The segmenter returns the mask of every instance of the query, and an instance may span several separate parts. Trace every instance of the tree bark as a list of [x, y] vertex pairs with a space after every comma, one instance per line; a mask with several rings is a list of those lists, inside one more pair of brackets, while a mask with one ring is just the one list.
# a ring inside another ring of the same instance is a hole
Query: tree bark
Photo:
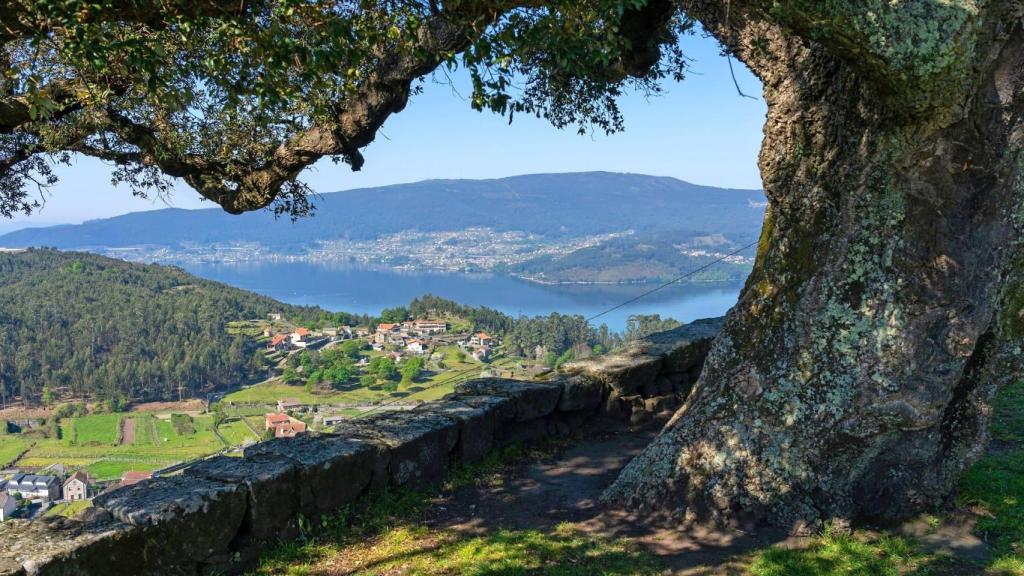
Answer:
[[[984, 8], [936, 19], [931, 4], [961, 9], [960, 3], [905, 2], [860, 20], [835, 8], [846, 3], [802, 3], [803, 12], [735, 0], [728, 8], [698, 1], [685, 7], [761, 78], [769, 111], [759, 163], [769, 203], [754, 268], [688, 400], [655, 441], [624, 470], [605, 498], [650, 513], [666, 513], [684, 520], [746, 525], [765, 522], [803, 531], [831, 519], [894, 521], [945, 502], [964, 468], [982, 454], [987, 442], [991, 400], [1000, 384], [1024, 377], [1024, 64], [1024, 9], [1020, 2], [989, 2]], [[933, 46], [927, 37], [951, 17], [956, 29], [939, 29]], [[808, 15], [819, 4], [835, 13]], [[875, 2], [851, 3], [851, 12]]]

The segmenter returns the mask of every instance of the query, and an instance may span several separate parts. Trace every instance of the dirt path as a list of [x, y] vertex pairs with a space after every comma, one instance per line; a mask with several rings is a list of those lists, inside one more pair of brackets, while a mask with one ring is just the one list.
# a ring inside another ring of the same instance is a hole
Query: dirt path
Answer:
[[[763, 528], [751, 533], [704, 528], [681, 529], [678, 525], [656, 521], [602, 505], [599, 500], [601, 493], [617, 476], [621, 469], [651, 441], [657, 431], [584, 434], [584, 439], [548, 461], [528, 463], [513, 469], [498, 482], [484, 486], [463, 487], [436, 501], [424, 523], [437, 530], [450, 530], [472, 536], [487, 534], [499, 529], [551, 529], [563, 522], [570, 522], [588, 533], [612, 539], [630, 539], [661, 559], [670, 573], [689, 576], [744, 573], [744, 566], [733, 561], [736, 556], [751, 550], [772, 545], [798, 547], [806, 544], [809, 539], [787, 535], [785, 530]], [[952, 518], [937, 529], [922, 530], [910, 523], [902, 531], [916, 536], [925, 548], [976, 561], [983, 559], [987, 548], [971, 531], [974, 522], [968, 517], [962, 523]]]
[[136, 419], [132, 418], [123, 418], [120, 420], [121, 432], [120, 437], [121, 439], [120, 444], [125, 446], [134, 444], [136, 429]]
[[437, 501], [425, 523], [438, 530], [450, 530], [472, 536], [485, 534], [500, 529], [551, 529], [563, 522], [570, 522], [587, 532], [614, 539], [629, 538], [659, 557], [673, 574], [710, 574], [706, 566], [721, 566], [721, 573], [729, 573], [728, 559], [747, 550], [782, 542], [788, 545], [800, 545], [801, 538], [788, 538], [784, 531], [764, 530], [754, 534], [708, 529], [680, 530], [678, 526], [653, 522], [622, 511], [608, 508], [599, 502], [600, 493], [617, 477], [620, 470], [651, 441], [656, 431], [589, 434], [586, 440], [569, 448], [550, 461], [531, 463], [512, 471], [495, 485], [463, 487]]

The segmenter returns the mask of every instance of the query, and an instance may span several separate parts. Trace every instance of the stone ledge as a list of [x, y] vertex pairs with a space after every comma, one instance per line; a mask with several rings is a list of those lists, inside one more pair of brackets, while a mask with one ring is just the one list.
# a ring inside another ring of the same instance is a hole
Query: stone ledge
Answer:
[[613, 354], [571, 363], [550, 382], [528, 382], [491, 378], [465, 382], [443, 400], [406, 412], [392, 412], [341, 423], [329, 434], [313, 434], [264, 442], [246, 449], [242, 458], [219, 456], [196, 463], [177, 476], [153, 479], [96, 497], [93, 507], [77, 519], [48, 518], [32, 522], [10, 521], [0, 525], [0, 576], [139, 574], [189, 576], [216, 573], [237, 574], [253, 566], [260, 552], [277, 541], [297, 537], [300, 516], [312, 520], [335, 512], [372, 490], [390, 486], [432, 487], [443, 481], [453, 462], [474, 462], [493, 448], [519, 441], [566, 434], [598, 416], [638, 425], [669, 414], [682, 403], [694, 383], [722, 319], [709, 319], [651, 336]]

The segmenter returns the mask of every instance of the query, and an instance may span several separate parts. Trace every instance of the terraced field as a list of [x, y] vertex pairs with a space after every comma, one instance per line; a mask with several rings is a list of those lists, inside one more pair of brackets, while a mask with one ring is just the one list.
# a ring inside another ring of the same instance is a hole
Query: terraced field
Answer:
[[[45, 466], [57, 462], [73, 468], [83, 468], [100, 480], [119, 478], [127, 470], [155, 470], [171, 464], [212, 454], [257, 438], [245, 423], [237, 420], [225, 423], [220, 430], [223, 442], [213, 428], [213, 419], [211, 415], [190, 416], [190, 425], [179, 431], [172, 423], [170, 413], [161, 415], [129, 413], [94, 415], [64, 420], [61, 426], [61, 439], [49, 438], [24, 438], [17, 434], [0, 435], [0, 464], [10, 462], [27, 449], [25, 455], [16, 462], [20, 466]], [[122, 420], [131, 421], [132, 437], [121, 437], [126, 427], [122, 425]]]

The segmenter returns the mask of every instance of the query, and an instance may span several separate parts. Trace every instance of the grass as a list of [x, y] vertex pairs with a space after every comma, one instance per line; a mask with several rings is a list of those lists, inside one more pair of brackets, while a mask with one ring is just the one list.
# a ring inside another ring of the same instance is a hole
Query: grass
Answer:
[[63, 434], [68, 445], [77, 446], [97, 446], [101, 445], [112, 446], [117, 443], [121, 414], [100, 414], [71, 419], [71, 421], [63, 425], [72, 431], [71, 434]]
[[1024, 381], [1001, 390], [994, 407], [992, 433], [994, 442], [1000, 449], [984, 457], [966, 472], [961, 482], [961, 503], [981, 509], [984, 513], [978, 521], [977, 529], [992, 546], [993, 560], [989, 568], [994, 573], [1024, 576]]
[[[272, 405], [282, 398], [296, 398], [302, 403], [312, 405], [337, 404], [372, 404], [401, 397], [408, 400], [431, 401], [436, 400], [452, 392], [456, 383], [479, 375], [479, 371], [489, 368], [493, 370], [514, 365], [515, 361], [511, 359], [500, 359], [490, 364], [480, 363], [466, 356], [463, 361], [458, 360], [460, 349], [457, 345], [439, 347], [435, 353], [442, 355], [445, 368], [410, 385], [402, 385], [394, 395], [379, 389], [358, 388], [342, 391], [306, 391], [303, 386], [286, 384], [278, 379], [260, 383], [229, 394], [223, 400], [229, 412], [233, 409], [230, 404], [257, 404]], [[371, 357], [382, 355], [376, 352], [365, 352], [364, 356]], [[431, 361], [430, 369], [436, 368]]]
[[[136, 414], [93, 415], [67, 420], [62, 423], [63, 439], [41, 438], [26, 439], [15, 434], [0, 436], [0, 463], [9, 461], [28, 448], [28, 452], [16, 463], [25, 466], [45, 466], [55, 463], [61, 463], [73, 469], [83, 468], [100, 480], [119, 478], [126, 470], [155, 470], [180, 461], [194, 459], [221, 451], [225, 447], [213, 430], [213, 420], [211, 415], [187, 416], [188, 421], [182, 429], [187, 433], [179, 434], [168, 415]], [[241, 444], [246, 437], [255, 437], [242, 421], [232, 421], [222, 427], [221, 432], [230, 443]], [[136, 422], [134, 443], [128, 445], [116, 445], [119, 419], [132, 417]]]
[[21, 437], [15, 434], [0, 435], [0, 468], [12, 462], [23, 452], [33, 445], [34, 440]]
[[79, 500], [78, 501], [68, 502], [56, 505], [49, 509], [44, 515], [45, 517], [63, 516], [68, 518], [72, 518], [82, 511], [91, 507], [92, 505], [90, 500]]
[[220, 433], [230, 445], [235, 446], [241, 445], [248, 441], [250, 442], [259, 440], [246, 424], [240, 420], [232, 420], [222, 423], [219, 429]]
[[162, 468], [173, 463], [172, 461], [136, 460], [106, 459], [93, 462], [86, 467], [90, 475], [100, 480], [108, 480], [121, 478], [124, 473], [131, 470], [138, 471], [150, 471]]
[[758, 554], [749, 568], [751, 576], [800, 576], [857, 575], [898, 576], [915, 573], [926, 574], [926, 567], [936, 560], [921, 552], [910, 539], [896, 536], [834, 533], [827, 530], [806, 548], [798, 549], [770, 548]]
[[284, 398], [296, 398], [304, 404], [333, 404], [351, 402], [369, 402], [379, 398], [379, 394], [363, 389], [359, 389], [348, 392], [339, 392], [317, 393], [307, 392], [302, 385], [292, 385], [286, 384], [279, 380], [273, 380], [248, 387], [228, 395], [224, 399], [224, 403], [262, 404], [271, 405]]

